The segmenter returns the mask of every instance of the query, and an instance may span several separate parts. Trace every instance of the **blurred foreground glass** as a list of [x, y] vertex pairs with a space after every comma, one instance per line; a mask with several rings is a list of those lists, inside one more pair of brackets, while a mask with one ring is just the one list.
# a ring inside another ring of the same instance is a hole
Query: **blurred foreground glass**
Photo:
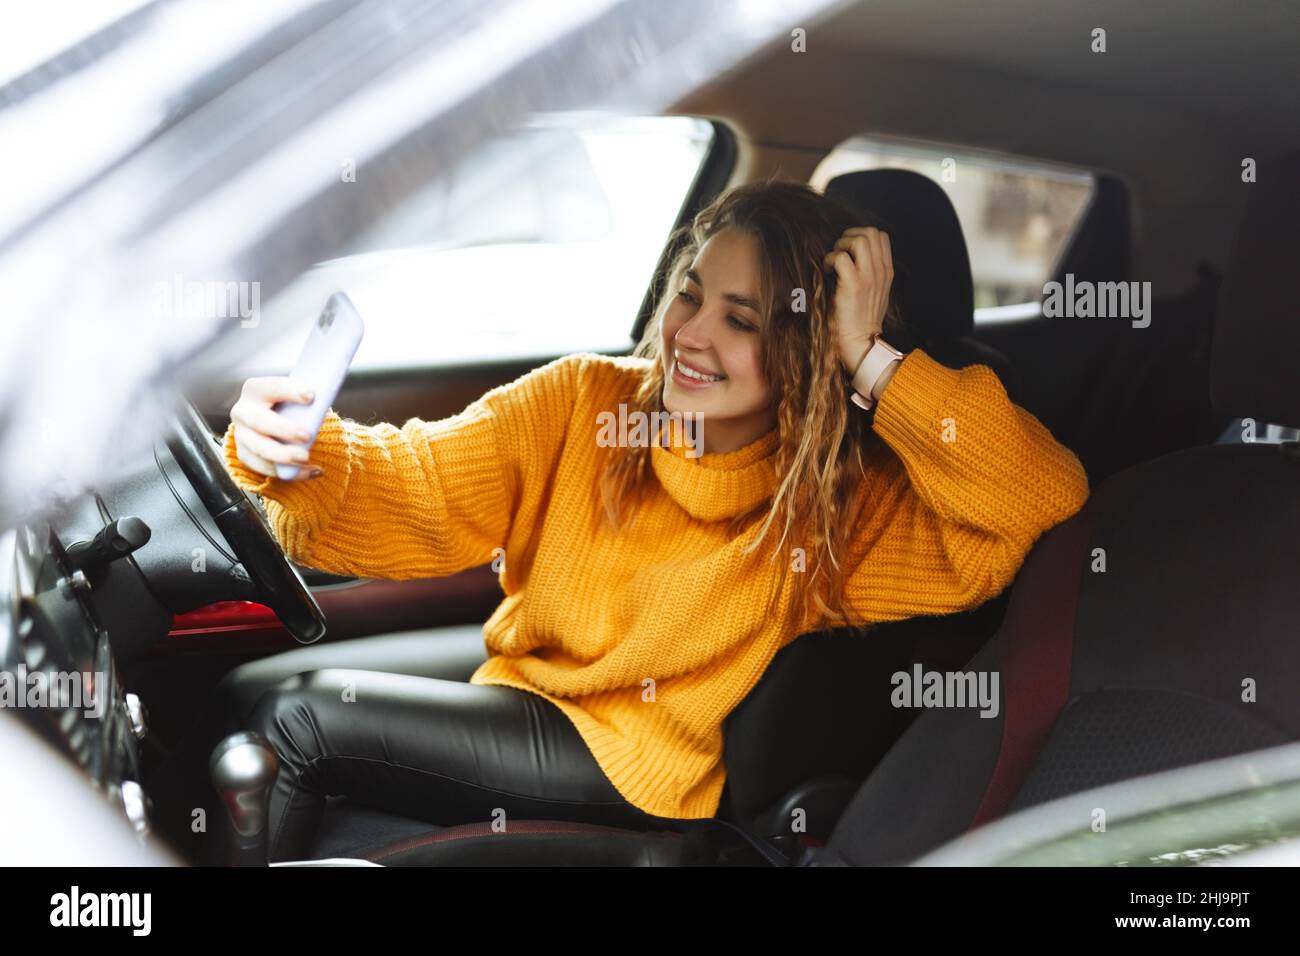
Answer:
[[[176, 386], [236, 366], [264, 342], [260, 303], [270, 303], [315, 264], [357, 255], [357, 241], [459, 167], [478, 145], [534, 114], [581, 111], [613, 115], [653, 115], [771, 44], [788, 44], [792, 26], [808, 28], [843, 3], [815, 0], [558, 0], [542, 4], [526, 0], [282, 0], [276, 3], [175, 1], [148, 5], [131, 31], [103, 52], [77, 49], [49, 83], [28, 76], [20, 90], [0, 89], [0, 141], [21, 143], [24, 166], [37, 178], [45, 160], [63, 170], [38, 192], [18, 178], [28, 202], [13, 202], [0, 220], [0, 288], [6, 289], [5, 335], [0, 341], [0, 528], [29, 519], [138, 460], [159, 432], [167, 391]], [[82, 129], [107, 130], [76, 144], [82, 158], [66, 165], [67, 147]], [[498, 282], [493, 293], [526, 301], [529, 290]], [[631, 320], [611, 298], [611, 336]], [[293, 323], [298, 315], [288, 308], [265, 321]], [[194, 71], [159, 68], [177, 60], [200, 64]]]

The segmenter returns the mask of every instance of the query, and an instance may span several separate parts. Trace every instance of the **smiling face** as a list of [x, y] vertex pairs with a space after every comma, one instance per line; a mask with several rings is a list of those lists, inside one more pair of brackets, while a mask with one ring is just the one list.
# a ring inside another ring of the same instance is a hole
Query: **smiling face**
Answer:
[[661, 349], [665, 381], [662, 403], [668, 412], [699, 413], [703, 418], [703, 452], [728, 452], [746, 446], [776, 426], [777, 419], [773, 393], [762, 371], [762, 304], [760, 300], [760, 249], [756, 237], [728, 227], [705, 241], [677, 288], [668, 290], [674, 296], [663, 316]]

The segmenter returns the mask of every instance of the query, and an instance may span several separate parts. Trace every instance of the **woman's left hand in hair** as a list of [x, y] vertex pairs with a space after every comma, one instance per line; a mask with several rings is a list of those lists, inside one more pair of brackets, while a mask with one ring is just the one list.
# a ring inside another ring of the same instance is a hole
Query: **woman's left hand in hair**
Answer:
[[891, 249], [888, 234], [875, 227], [854, 227], [845, 231], [824, 259], [824, 269], [836, 271], [837, 283], [832, 307], [840, 359], [850, 375], [854, 374], [872, 343], [872, 338], [882, 331], [894, 273]]

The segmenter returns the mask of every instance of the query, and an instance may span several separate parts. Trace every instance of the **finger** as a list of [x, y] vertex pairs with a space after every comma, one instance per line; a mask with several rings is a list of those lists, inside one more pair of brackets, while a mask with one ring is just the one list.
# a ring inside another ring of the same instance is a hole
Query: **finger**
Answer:
[[854, 227], [846, 230], [841, 238], [845, 238], [864, 237], [870, 239], [874, 242], [877, 238], [883, 241], [885, 248], [889, 250], [892, 258], [892, 249], [889, 242], [889, 235], [886, 231], [874, 226], [867, 227]]
[[[311, 440], [311, 434], [282, 414], [276, 412], [269, 407], [258, 404], [249, 404], [241, 410], [241, 423], [259, 433], [290, 443], [305, 443]], [[232, 421], [234, 418], [234, 410], [232, 406]]]
[[857, 259], [857, 255], [855, 251], [854, 239], [850, 237], [841, 237], [832, 248], [832, 251], [842, 251], [848, 254], [856, 263]]
[[881, 262], [886, 266], [892, 268], [892, 248], [890, 244], [889, 234], [885, 230], [873, 227], [852, 230], [856, 233], [860, 234], [869, 240], [873, 251], [873, 255], [877, 262]]
[[289, 377], [275, 376], [249, 378], [245, 383], [241, 399], [249, 399], [266, 404], [268, 406], [280, 401], [308, 403], [312, 400], [310, 396], [311, 390], [307, 384]]
[[884, 273], [887, 281], [892, 283], [894, 272], [894, 266], [892, 248], [888, 234], [882, 232], [881, 237], [881, 245]]
[[856, 274], [856, 268], [851, 255], [846, 251], [834, 251], [828, 255], [831, 266], [835, 271], [841, 283], [854, 281]]
[[[239, 459], [251, 470], [265, 476], [279, 478], [275, 463], [244, 449], [237, 449]], [[292, 481], [301, 481], [317, 477], [324, 472], [320, 467], [309, 462], [299, 465], [297, 473], [293, 477], [281, 480]]]
[[309, 455], [306, 449], [295, 445], [281, 443], [246, 426], [236, 425], [235, 436], [237, 446], [246, 448], [254, 454], [272, 462], [288, 464], [302, 464], [308, 461]]
[[893, 256], [892, 255], [892, 246], [889, 234], [881, 230], [880, 236], [885, 255], [887, 264], [892, 271]]
[[864, 243], [866, 236], [859, 234], [852, 236], [846, 235], [838, 239], [833, 249], [848, 252], [856, 264], [860, 265], [869, 253], [870, 247]]
[[237, 457], [243, 464], [253, 471], [266, 476], [272, 476], [276, 475], [274, 463], [266, 460], [252, 452], [245, 447], [239, 445], [237, 440], [236, 447]]
[[887, 278], [889, 270], [888, 254], [886, 249], [884, 232], [877, 232], [865, 240], [868, 244], [875, 274], [883, 280]]
[[881, 268], [888, 269], [893, 269], [893, 251], [889, 244], [889, 233], [880, 232], [876, 234], [876, 253], [879, 257]]
[[854, 247], [854, 258], [860, 272], [869, 285], [874, 284], [880, 274], [873, 248], [873, 241], [871, 236], [856, 236], [850, 240]]

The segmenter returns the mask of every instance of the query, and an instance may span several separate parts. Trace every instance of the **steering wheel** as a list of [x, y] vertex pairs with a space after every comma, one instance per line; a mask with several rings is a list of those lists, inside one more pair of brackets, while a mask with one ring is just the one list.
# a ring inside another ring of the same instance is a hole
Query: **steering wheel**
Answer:
[[191, 484], [195, 492], [245, 568], [263, 603], [272, 609], [286, 628], [299, 643], [310, 644], [320, 639], [326, 631], [325, 616], [297, 569], [285, 554], [264, 516], [229, 474], [219, 450], [220, 444], [192, 402], [182, 397], [167, 426], [166, 443], [176, 462]]

